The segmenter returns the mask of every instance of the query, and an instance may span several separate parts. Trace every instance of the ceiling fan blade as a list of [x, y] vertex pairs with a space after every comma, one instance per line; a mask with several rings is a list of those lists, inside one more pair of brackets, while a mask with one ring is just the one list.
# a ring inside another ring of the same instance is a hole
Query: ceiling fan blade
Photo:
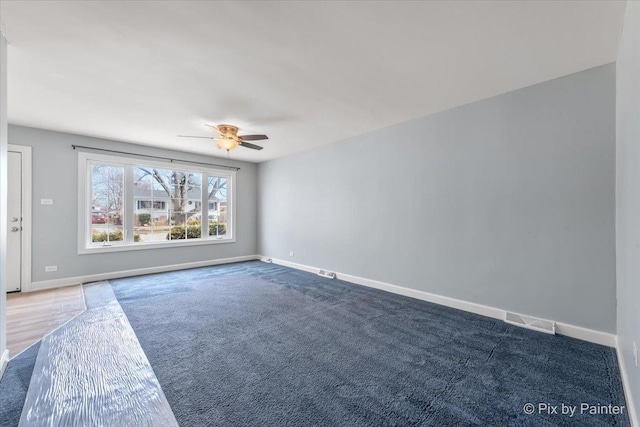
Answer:
[[204, 136], [186, 135], [178, 135], [178, 138], [197, 138], [214, 139], [219, 139], [214, 136]]
[[217, 139], [216, 137], [198, 136], [179, 135], [176, 136], [181, 137], [196, 138], [213, 139]]
[[264, 148], [262, 147], [257, 145], [242, 141], [240, 141], [240, 146], [256, 150], [261, 150]]
[[258, 134], [254, 135], [248, 135], [238, 136], [241, 140], [246, 141], [260, 140], [264, 140], [268, 139], [268, 136], [263, 134]]
[[204, 125], [215, 130], [216, 132], [220, 133], [220, 132], [217, 126], [206, 124]]

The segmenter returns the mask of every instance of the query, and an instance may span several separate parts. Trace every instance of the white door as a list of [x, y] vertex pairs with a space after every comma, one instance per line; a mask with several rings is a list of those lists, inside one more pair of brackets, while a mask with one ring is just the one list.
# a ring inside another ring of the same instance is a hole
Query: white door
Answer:
[[7, 292], [13, 292], [22, 290], [22, 279], [21, 275], [22, 267], [22, 222], [23, 218], [22, 211], [22, 153], [18, 152], [8, 151], [8, 178], [7, 182], [8, 186], [8, 196], [7, 211], [8, 224], [7, 251]]

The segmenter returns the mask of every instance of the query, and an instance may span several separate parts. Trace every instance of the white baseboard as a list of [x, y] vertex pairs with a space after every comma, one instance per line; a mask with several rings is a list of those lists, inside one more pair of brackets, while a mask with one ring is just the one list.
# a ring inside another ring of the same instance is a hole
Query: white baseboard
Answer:
[[[309, 272], [313, 273], [317, 273], [320, 269], [300, 264], [294, 263], [289, 261], [276, 259], [272, 259], [272, 262], [276, 264], [286, 266], [292, 268]], [[257, 256], [260, 258], [258, 259], [263, 259], [267, 257], [262, 256]]]
[[611, 347], [616, 347], [616, 335], [609, 333], [595, 330], [578, 326], [561, 322], [556, 322], [556, 331], [558, 334], [606, 346]]
[[42, 281], [32, 282], [30, 291], [42, 290], [99, 281], [164, 272], [181, 270], [202, 267], [232, 263], [259, 259], [259, 255], [248, 255], [242, 256], [218, 259], [176, 264], [111, 272], [57, 279]]
[[0, 379], [2, 379], [4, 373], [6, 368], [9, 361], [9, 350], [5, 349], [2, 354], [0, 358]]
[[[504, 320], [505, 316], [506, 310], [484, 305], [448, 297], [417, 290], [357, 276], [336, 272], [337, 278], [344, 281], [426, 301], [441, 305], [501, 320]], [[616, 338], [614, 334], [590, 329], [560, 322], [556, 322], [556, 332], [562, 335], [611, 347], [616, 347]], [[310, 266], [279, 259], [272, 258], [273, 263], [317, 274], [320, 268]]]
[[[356, 284], [374, 288], [393, 293], [426, 301], [441, 305], [458, 309], [493, 318], [503, 320], [505, 315], [505, 311], [492, 307], [465, 301], [413, 289], [351, 275], [340, 273], [336, 273], [338, 279]], [[274, 263], [279, 263], [275, 259]]]
[[638, 414], [635, 407], [630, 385], [627, 374], [626, 364], [618, 341], [620, 340], [616, 339], [616, 353], [622, 381], [625, 398], [627, 405], [627, 411], [629, 419], [630, 419], [631, 427], [640, 427], [640, 423], [638, 419]]

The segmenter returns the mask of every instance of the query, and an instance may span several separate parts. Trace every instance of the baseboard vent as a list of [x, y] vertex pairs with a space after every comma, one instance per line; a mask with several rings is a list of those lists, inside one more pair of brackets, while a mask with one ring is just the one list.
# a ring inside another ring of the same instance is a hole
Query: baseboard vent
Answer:
[[336, 273], [327, 271], [325, 270], [319, 270], [318, 275], [324, 277], [331, 279], [335, 279], [336, 277]]
[[262, 257], [261, 260], [262, 261], [266, 263], [273, 263], [272, 258]]
[[532, 317], [509, 312], [506, 312], [504, 321], [507, 323], [526, 328], [550, 334], [555, 334], [556, 325], [554, 321], [545, 320]]

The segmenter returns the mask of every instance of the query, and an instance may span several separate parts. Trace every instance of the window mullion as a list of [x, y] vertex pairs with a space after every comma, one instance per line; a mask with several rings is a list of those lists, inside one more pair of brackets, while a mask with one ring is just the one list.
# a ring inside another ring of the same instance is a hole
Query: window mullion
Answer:
[[234, 202], [235, 204], [234, 195], [235, 179], [232, 178], [232, 175], [228, 175], [227, 178], [227, 227], [228, 227], [226, 231], [227, 235], [233, 238], [234, 228], [234, 221], [235, 215]]
[[208, 204], [208, 185], [209, 173], [202, 173], [201, 192], [201, 216], [202, 220], [201, 229], [201, 236], [204, 240], [209, 238], [209, 222], [208, 211], [209, 213]]
[[85, 165], [86, 183], [84, 191], [85, 203], [85, 209], [83, 217], [84, 227], [85, 233], [84, 244], [86, 248], [91, 244], [92, 240], [92, 215], [93, 209], [92, 196], [91, 191], [93, 183], [93, 177], [91, 173], [91, 162], [87, 159]]
[[124, 208], [123, 206], [124, 214], [124, 226], [126, 233], [125, 241], [128, 243], [134, 243], [134, 171], [134, 167], [130, 165], [125, 166], [124, 187]]

